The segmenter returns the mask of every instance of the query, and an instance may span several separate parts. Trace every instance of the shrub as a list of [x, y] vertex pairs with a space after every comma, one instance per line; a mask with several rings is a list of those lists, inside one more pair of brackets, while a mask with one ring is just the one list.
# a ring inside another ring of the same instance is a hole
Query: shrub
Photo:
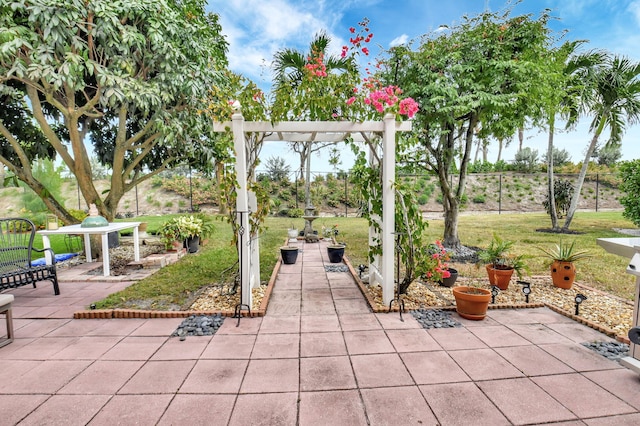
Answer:
[[[570, 206], [574, 191], [574, 187], [571, 181], [567, 179], [556, 179], [554, 182], [554, 194], [556, 210], [558, 217], [561, 218], [565, 216]], [[547, 214], [550, 214], [549, 194], [547, 193], [543, 202], [543, 205]]]
[[636, 226], [640, 226], [640, 160], [634, 160], [620, 163], [619, 172], [622, 182], [619, 189], [627, 194], [619, 198], [619, 202], [624, 206], [623, 216], [633, 222]]
[[472, 202], [478, 204], [482, 204], [486, 202], [485, 196], [483, 195], [476, 195], [472, 200]]

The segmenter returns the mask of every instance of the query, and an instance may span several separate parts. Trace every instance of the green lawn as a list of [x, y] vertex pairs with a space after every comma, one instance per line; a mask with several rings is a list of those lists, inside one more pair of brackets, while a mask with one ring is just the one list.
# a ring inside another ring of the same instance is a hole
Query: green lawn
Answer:
[[[464, 215], [460, 217], [459, 234], [464, 246], [485, 247], [495, 233], [506, 239], [515, 241], [514, 254], [527, 254], [532, 276], [549, 274], [547, 261], [536, 247], [551, 247], [561, 239], [568, 241], [576, 240], [580, 248], [590, 250], [595, 256], [577, 264], [579, 281], [628, 299], [633, 299], [635, 280], [629, 275], [624, 273], [628, 260], [607, 253], [596, 244], [596, 238], [621, 236], [611, 228], [635, 228], [631, 222], [623, 218], [621, 212], [589, 213], [579, 212], [571, 229], [580, 233], [575, 235], [561, 235], [539, 232], [535, 230], [549, 227], [549, 218], [543, 214], [502, 214]], [[161, 309], [177, 305], [185, 307], [201, 287], [230, 281], [237, 270], [235, 248], [230, 244], [231, 234], [229, 225], [220, 218], [215, 218], [216, 230], [197, 254], [186, 256], [176, 263], [168, 266], [153, 275], [98, 303], [99, 308], [127, 307], [130, 301], [148, 300], [152, 308]], [[347, 243], [346, 254], [353, 265], [367, 262], [367, 224], [363, 218], [319, 218], [314, 223], [314, 229], [321, 231], [322, 226], [329, 227], [337, 225], [339, 232], [337, 239]], [[261, 266], [261, 278], [264, 283], [268, 280], [279, 255], [278, 247], [285, 241], [288, 227], [303, 229], [304, 219], [293, 219], [268, 217], [266, 221], [267, 230], [256, 240], [260, 243]], [[427, 231], [432, 240], [441, 238], [444, 224], [442, 220], [431, 220]], [[456, 265], [462, 275], [484, 277], [485, 272], [474, 265]], [[166, 217], [150, 217], [136, 219], [149, 222], [149, 233], [157, 228]]]

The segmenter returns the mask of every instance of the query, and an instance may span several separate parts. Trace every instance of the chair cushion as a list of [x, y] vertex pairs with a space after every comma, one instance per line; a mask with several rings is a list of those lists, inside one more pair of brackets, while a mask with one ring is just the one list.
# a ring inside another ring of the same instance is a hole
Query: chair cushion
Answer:
[[0, 294], [0, 312], [2, 312], [10, 307], [11, 304], [14, 300], [14, 296], [10, 294]]

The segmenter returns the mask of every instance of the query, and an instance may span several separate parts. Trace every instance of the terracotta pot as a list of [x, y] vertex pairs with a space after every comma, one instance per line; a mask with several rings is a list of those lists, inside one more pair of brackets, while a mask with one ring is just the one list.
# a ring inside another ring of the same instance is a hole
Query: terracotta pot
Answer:
[[571, 288], [576, 276], [576, 270], [575, 265], [571, 262], [558, 261], [554, 261], [551, 266], [551, 275], [553, 284], [557, 287], [565, 289], [569, 289]]
[[489, 303], [491, 299], [491, 292], [486, 289], [464, 286], [458, 286], [453, 288], [453, 292], [456, 303], [456, 312], [462, 317], [471, 320], [481, 320], [485, 318]]
[[506, 290], [507, 289], [514, 271], [514, 268], [505, 269], [495, 268], [490, 264], [485, 266], [488, 274], [490, 284], [496, 286], [502, 290]]

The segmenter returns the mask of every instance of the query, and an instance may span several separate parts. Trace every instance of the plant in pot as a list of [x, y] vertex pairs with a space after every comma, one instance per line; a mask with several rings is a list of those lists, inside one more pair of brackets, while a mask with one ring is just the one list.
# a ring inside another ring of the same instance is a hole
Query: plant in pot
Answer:
[[299, 233], [297, 227], [296, 229], [293, 223], [292, 223], [290, 228], [288, 230], [288, 238], [290, 239], [294, 239], [298, 237]]
[[281, 258], [283, 264], [295, 264], [298, 256], [299, 248], [295, 246], [290, 246], [289, 245], [280, 247]]
[[491, 300], [491, 292], [487, 289], [470, 286], [457, 286], [452, 289], [456, 304], [456, 311], [463, 318], [471, 320], [481, 320], [485, 318], [488, 307]]
[[553, 262], [550, 265], [552, 281], [555, 286], [564, 289], [570, 289], [575, 280], [576, 272], [575, 262], [592, 256], [588, 251], [576, 249], [574, 240], [571, 244], [560, 241], [553, 249], [538, 248]]
[[478, 258], [480, 262], [486, 264], [486, 268], [490, 284], [496, 286], [502, 290], [507, 290], [511, 277], [515, 271], [520, 279], [523, 275], [523, 271], [527, 269], [523, 255], [515, 256], [508, 254], [509, 250], [513, 247], [514, 242], [503, 239], [494, 233], [493, 238], [488, 247], [478, 253]]
[[458, 271], [447, 264], [450, 258], [449, 253], [438, 239], [436, 242], [428, 245], [427, 250], [427, 256], [424, 257], [426, 265], [426, 270], [425, 277], [430, 280], [439, 283], [439, 285], [447, 287], [452, 287], [456, 282], [458, 275]]
[[188, 251], [190, 253], [194, 253], [198, 251], [200, 239], [203, 235], [203, 220], [195, 216], [192, 215], [188, 216], [181, 216], [176, 218], [176, 222], [180, 231], [180, 236], [184, 242], [184, 246]]
[[323, 229], [323, 234], [325, 235], [325, 239], [330, 238], [331, 243], [327, 247], [327, 252], [330, 263], [342, 263], [344, 255], [346, 244], [344, 241], [339, 243], [335, 240], [339, 234], [338, 225], [334, 225], [330, 228]]

